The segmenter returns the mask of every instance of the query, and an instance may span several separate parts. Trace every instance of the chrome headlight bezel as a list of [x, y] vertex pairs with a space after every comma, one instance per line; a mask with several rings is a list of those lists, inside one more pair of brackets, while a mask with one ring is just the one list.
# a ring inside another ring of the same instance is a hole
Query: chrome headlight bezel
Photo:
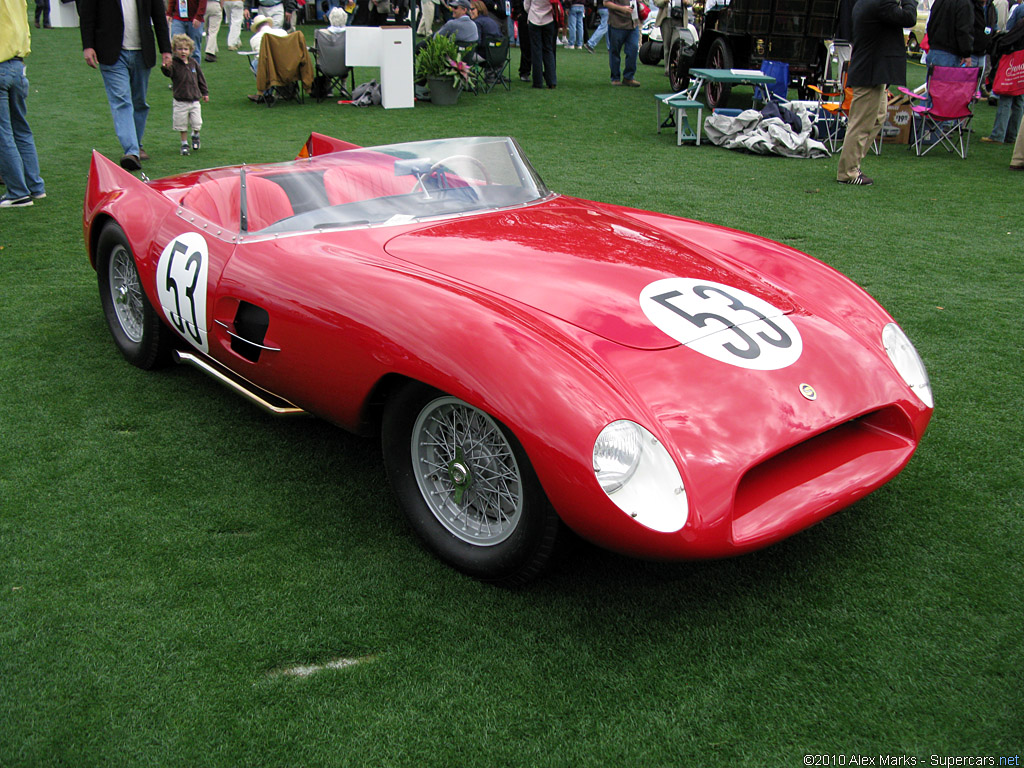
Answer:
[[915, 347], [902, 329], [894, 322], [890, 322], [883, 328], [881, 336], [882, 345], [893, 366], [920, 401], [930, 408], [934, 408], [934, 400], [929, 378], [923, 362]]
[[598, 484], [616, 506], [640, 524], [659, 532], [670, 533], [682, 529], [688, 517], [688, 504], [684, 485], [678, 469], [667, 449], [650, 431], [633, 421], [619, 420], [606, 425], [595, 441], [593, 451], [593, 467]]

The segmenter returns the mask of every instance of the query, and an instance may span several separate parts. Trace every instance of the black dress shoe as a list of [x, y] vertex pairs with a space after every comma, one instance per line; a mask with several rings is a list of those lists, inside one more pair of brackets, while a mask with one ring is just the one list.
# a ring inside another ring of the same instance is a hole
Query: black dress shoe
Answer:
[[137, 171], [141, 169], [141, 163], [138, 156], [131, 154], [126, 154], [121, 157], [120, 163], [121, 167], [130, 171]]
[[216, 62], [218, 57], [214, 54], [207, 52], [204, 57], [204, 62]]

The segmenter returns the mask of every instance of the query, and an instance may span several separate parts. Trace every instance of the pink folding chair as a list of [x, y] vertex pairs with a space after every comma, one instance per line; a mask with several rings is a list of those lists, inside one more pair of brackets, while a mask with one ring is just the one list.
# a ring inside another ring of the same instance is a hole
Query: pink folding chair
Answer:
[[912, 107], [915, 117], [913, 144], [917, 156], [922, 156], [938, 145], [944, 145], [948, 152], [956, 152], [961, 158], [965, 158], [968, 150], [970, 137], [969, 125], [973, 114], [970, 107], [976, 93], [979, 71], [977, 67], [950, 67], [934, 66], [929, 68], [927, 83], [927, 98], [901, 87], [899, 91], [918, 101], [924, 100], [925, 104], [917, 104]]

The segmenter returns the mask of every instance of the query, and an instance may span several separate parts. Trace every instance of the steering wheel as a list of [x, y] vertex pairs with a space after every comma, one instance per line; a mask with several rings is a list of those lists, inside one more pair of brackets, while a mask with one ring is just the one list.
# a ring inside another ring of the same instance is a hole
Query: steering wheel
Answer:
[[478, 159], [472, 156], [463, 154], [456, 154], [444, 158], [431, 165], [429, 171], [421, 176], [417, 181], [412, 191], [414, 192], [418, 189], [424, 192], [425, 195], [429, 197], [429, 193], [425, 187], [424, 180], [428, 177], [436, 175], [439, 169], [451, 163], [458, 161], [466, 161], [472, 165], [480, 174], [486, 184], [492, 184], [491, 179], [487, 170], [483, 163]]

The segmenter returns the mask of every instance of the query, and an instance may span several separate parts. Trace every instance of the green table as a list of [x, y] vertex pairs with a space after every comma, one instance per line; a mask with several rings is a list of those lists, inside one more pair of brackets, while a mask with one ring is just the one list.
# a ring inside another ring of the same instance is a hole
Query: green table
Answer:
[[774, 76], [767, 75], [758, 70], [734, 69], [713, 69], [695, 68], [690, 70], [690, 83], [684, 92], [689, 99], [694, 100], [707, 82], [731, 85], [748, 85], [775, 84]]

